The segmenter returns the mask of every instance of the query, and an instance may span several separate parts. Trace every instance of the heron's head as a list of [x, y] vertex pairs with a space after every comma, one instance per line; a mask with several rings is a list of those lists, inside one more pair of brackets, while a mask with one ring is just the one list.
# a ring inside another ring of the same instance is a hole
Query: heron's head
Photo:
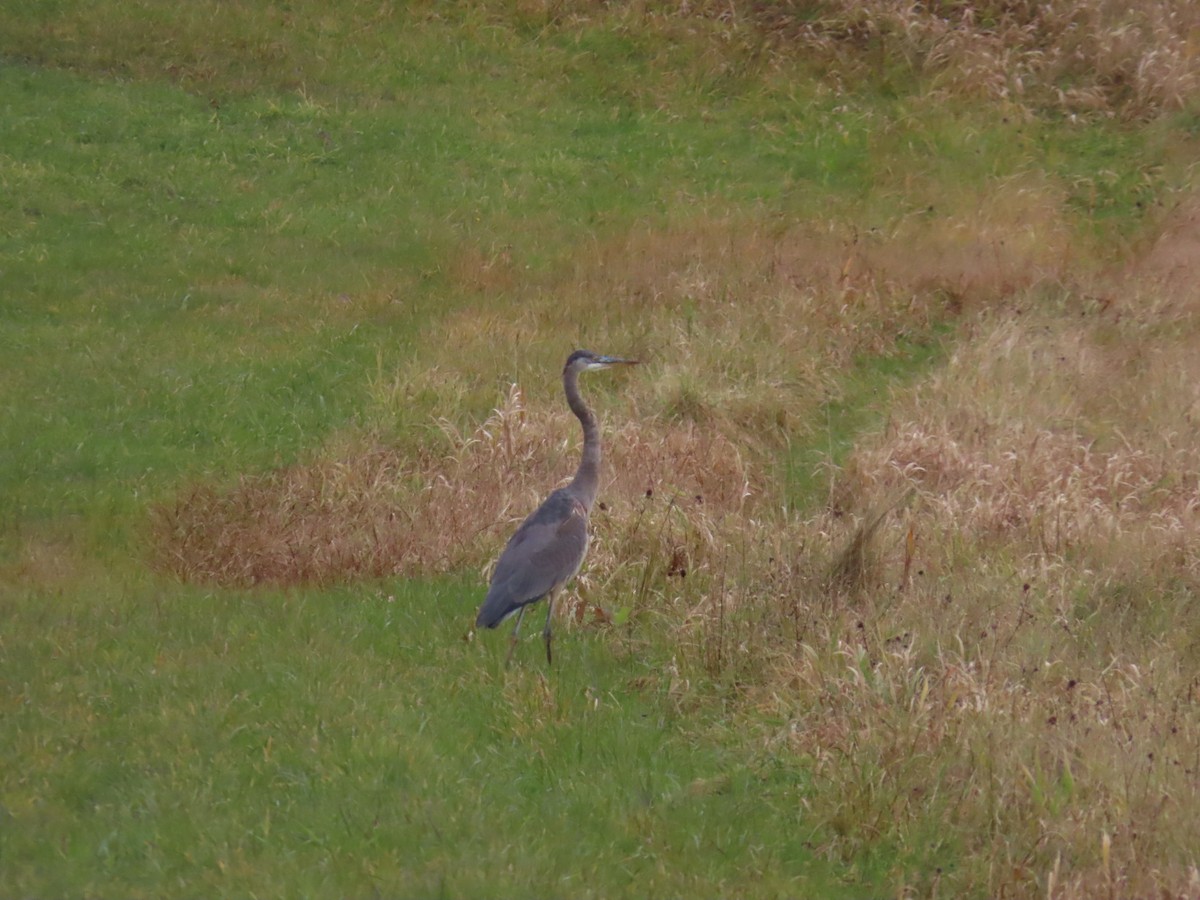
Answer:
[[632, 365], [637, 364], [637, 360], [627, 359], [597, 354], [583, 349], [575, 351], [568, 357], [564, 369], [577, 372], [601, 370], [616, 365]]

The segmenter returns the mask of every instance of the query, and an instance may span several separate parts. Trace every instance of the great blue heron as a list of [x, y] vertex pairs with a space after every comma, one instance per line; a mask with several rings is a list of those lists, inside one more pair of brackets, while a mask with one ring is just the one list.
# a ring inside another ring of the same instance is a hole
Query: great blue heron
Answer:
[[563, 370], [563, 384], [568, 405], [582, 425], [584, 441], [581, 461], [574, 477], [569, 484], [552, 492], [546, 499], [521, 525], [509, 540], [496, 565], [487, 594], [477, 615], [476, 626], [494, 628], [511, 615], [517, 613], [507, 660], [511, 660], [526, 607], [547, 596], [547, 614], [543, 633], [548, 665], [551, 661], [551, 620], [555, 595], [579, 570], [588, 546], [588, 518], [597, 494], [601, 461], [599, 427], [595, 416], [583, 401], [578, 389], [578, 377], [581, 372], [599, 370], [615, 365], [634, 364], [638, 361], [594, 354], [586, 350], [576, 350], [568, 357]]

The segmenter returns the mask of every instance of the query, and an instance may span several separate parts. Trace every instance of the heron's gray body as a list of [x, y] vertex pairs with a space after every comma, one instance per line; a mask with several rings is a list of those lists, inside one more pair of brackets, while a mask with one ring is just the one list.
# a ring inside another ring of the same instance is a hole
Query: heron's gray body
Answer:
[[563, 371], [563, 383], [568, 405], [581, 423], [584, 438], [582, 457], [574, 478], [567, 486], [555, 490], [521, 525], [507, 544], [496, 565], [487, 594], [477, 616], [476, 626], [493, 628], [515, 612], [519, 616], [513, 634], [514, 643], [525, 609], [531, 604], [548, 597], [547, 620], [543, 630], [548, 662], [551, 657], [551, 620], [555, 593], [577, 574], [588, 548], [588, 518], [597, 494], [601, 459], [599, 428], [594, 416], [583, 401], [578, 389], [578, 375], [584, 371], [606, 368], [615, 364], [627, 364], [633, 361], [577, 350], [569, 356]]
[[554, 491], [522, 524], [508, 542], [496, 565], [488, 592], [477, 617], [476, 625], [493, 628], [523, 607], [540, 600], [567, 583], [577, 574], [588, 548], [588, 509], [568, 486]]

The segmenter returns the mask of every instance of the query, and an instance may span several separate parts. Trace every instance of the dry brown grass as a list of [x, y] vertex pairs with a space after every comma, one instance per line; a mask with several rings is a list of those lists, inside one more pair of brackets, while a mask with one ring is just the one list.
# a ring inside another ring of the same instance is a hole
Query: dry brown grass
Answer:
[[905, 485], [914, 488], [932, 519], [1015, 548], [1031, 557], [1059, 557], [1078, 551], [1112, 572], [1155, 566], [1169, 557], [1182, 575], [1198, 576], [1195, 534], [1200, 503], [1200, 356], [1194, 351], [1200, 331], [1200, 293], [1195, 286], [1196, 255], [1186, 256], [1200, 236], [1193, 204], [1179, 209], [1143, 258], [1110, 286], [1108, 299], [1068, 299], [1060, 309], [1001, 312], [979, 320], [979, 337], [963, 345], [921, 389], [892, 406], [890, 426], [871, 444], [861, 447], [847, 467], [843, 487], [853, 493], [873, 494]]
[[[334, 457], [242, 479], [228, 490], [199, 484], [157, 510], [154, 525], [159, 566], [183, 578], [241, 585], [339, 581], [351, 578], [446, 572], [479, 565], [497, 550], [515, 523], [532, 509], [546, 491], [572, 474], [576, 460], [574, 422], [557, 409], [528, 410], [521, 389], [513, 384], [504, 403], [480, 426], [464, 433], [444, 421], [441, 441], [411, 456], [379, 444], [369, 449], [357, 445]], [[657, 495], [684, 498], [687, 504], [737, 511], [751, 493], [751, 471], [735, 445], [720, 436], [707, 436], [692, 424], [665, 430], [625, 426], [608, 435], [609, 472], [600, 519], [613, 507], [628, 507], [639, 498]]]
[[[812, 810], [842, 836], [826, 850], [835, 855], [883, 840], [911, 840], [905, 826], [936, 808], [975, 844], [965, 849], [987, 868], [965, 884], [989, 896], [1197, 896], [1196, 846], [1200, 846], [1200, 719], [1194, 713], [1200, 682], [1200, 638], [1191, 609], [1200, 590], [1200, 377], [1200, 292], [1182, 275], [1179, 248], [1197, 239], [1194, 213], [1184, 207], [1128, 278], [1111, 283], [1112, 301], [1070, 300], [1056, 308], [998, 310], [979, 319], [979, 337], [962, 345], [943, 370], [895, 400], [888, 428], [863, 440], [841, 473], [835, 497], [855, 521], [868, 521], [885, 498], [907, 489], [909, 499], [881, 526], [863, 585], [825, 614], [814, 614], [793, 653], [777, 656], [757, 702], [791, 724], [765, 739], [773, 749], [789, 748], [813, 763], [815, 779], [830, 786]], [[820, 535], [838, 527], [827, 512], [801, 526]]]
[[[933, 518], [1008, 543], [1017, 540], [1028, 554], [1059, 556], [1076, 550], [1096, 553], [1110, 545], [1130, 553], [1130, 566], [1150, 565], [1161, 554], [1173, 554], [1191, 539], [1200, 500], [1197, 493], [1200, 452], [1188, 411], [1197, 404], [1200, 367], [1188, 339], [1165, 342], [1154, 336], [1131, 337], [1121, 323], [1083, 325], [1066, 331], [1029, 317], [1001, 323], [983, 340], [964, 349], [926, 388], [930, 393], [896, 415], [883, 442], [856, 455], [848, 477], [861, 477], [868, 492], [910, 483], [920, 491]], [[1110, 568], [1116, 561], [1108, 551], [1103, 562]]]
[[1106, 0], [1031, 2], [913, 3], [902, 0], [827, 0], [818, 3], [800, 2], [730, 4], [698, 2], [685, 6], [731, 24], [749, 23], [766, 30], [780, 51], [802, 55], [843, 80], [879, 79], [901, 71], [926, 81], [933, 89], [959, 96], [978, 96], [1011, 103], [1014, 108], [1054, 108], [1073, 113], [1096, 113], [1143, 117], [1189, 105], [1200, 83], [1200, 62], [1194, 49], [1200, 29], [1200, 10], [1188, 0], [1157, 0], [1141, 3]]

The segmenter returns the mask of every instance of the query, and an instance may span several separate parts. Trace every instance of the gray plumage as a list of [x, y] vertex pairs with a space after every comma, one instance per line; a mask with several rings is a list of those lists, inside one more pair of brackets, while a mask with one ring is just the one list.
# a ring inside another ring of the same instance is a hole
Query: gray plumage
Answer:
[[515, 612], [518, 617], [512, 637], [514, 647], [526, 607], [548, 597], [546, 625], [543, 630], [548, 663], [551, 659], [551, 620], [555, 593], [573, 578], [580, 568], [588, 547], [588, 518], [598, 491], [601, 453], [598, 423], [578, 391], [578, 375], [584, 371], [603, 369], [615, 364], [631, 364], [636, 361], [598, 355], [581, 349], [570, 354], [563, 370], [563, 384], [568, 404], [581, 423], [584, 439], [582, 457], [574, 478], [569, 484], [554, 491], [521, 525], [508, 542], [495, 567], [487, 594], [477, 616], [476, 626], [494, 628]]

